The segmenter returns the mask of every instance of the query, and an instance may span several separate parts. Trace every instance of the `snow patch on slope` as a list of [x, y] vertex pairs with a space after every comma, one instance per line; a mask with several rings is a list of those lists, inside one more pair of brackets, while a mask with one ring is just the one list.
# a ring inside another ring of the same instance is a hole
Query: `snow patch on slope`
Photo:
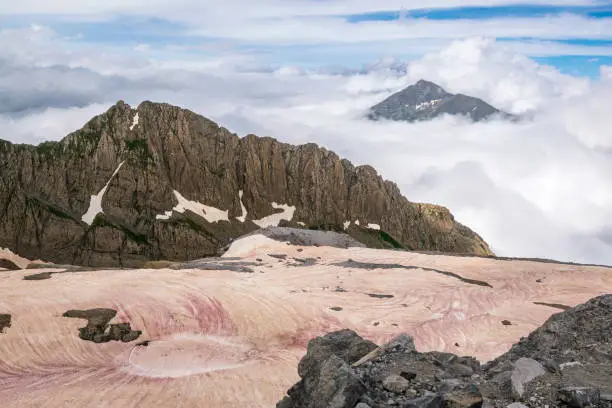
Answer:
[[416, 105], [415, 109], [419, 111], [424, 109], [433, 107], [440, 103], [441, 99], [436, 99], [438, 100], [434, 100], [421, 103]]
[[217, 208], [205, 205], [199, 202], [188, 200], [177, 191], [173, 189], [173, 192], [178, 202], [178, 203], [171, 211], [167, 211], [162, 214], [157, 215], [155, 219], [161, 220], [165, 220], [169, 219], [173, 211], [183, 213], [188, 210], [197, 215], [203, 218], [207, 221], [211, 223], [223, 221], [229, 221], [228, 210], [221, 210]]
[[380, 225], [376, 224], [369, 223], [367, 226], [367, 228], [375, 230], [379, 230], [381, 229]]
[[132, 124], [129, 129], [130, 129], [130, 131], [134, 129], [135, 126], [139, 124], [139, 114], [140, 113], [136, 112], [135, 116], [134, 116]]
[[[252, 220], [252, 222], [262, 228], [273, 226], [278, 226], [281, 220], [286, 219], [284, 220], [290, 221], [292, 220], [296, 207], [283, 204], [278, 204], [275, 202], [270, 203], [274, 209], [282, 209], [283, 212], [273, 214], [262, 218], [258, 220]], [[242, 200], [243, 196], [243, 190], [239, 190], [239, 195], [242, 213], [242, 215], [238, 217], [234, 217], [241, 222], [245, 222], [248, 212]], [[305, 226], [304, 222], [299, 224]]]
[[106, 184], [100, 191], [98, 194], [91, 196], [90, 200], [90, 204], [88, 209], [86, 213], [82, 216], [82, 220], [90, 226], [98, 213], [103, 213], [102, 204], [102, 200], [105, 193], [109, 185], [113, 178], [118, 172], [124, 163], [126, 161], [122, 161], [119, 165]]
[[278, 204], [275, 202], [270, 203], [274, 209], [282, 209], [283, 212], [273, 214], [262, 218], [258, 220], [253, 220], [254, 223], [263, 228], [270, 226], [278, 226], [281, 220], [286, 219], [284, 220], [290, 221], [292, 220], [296, 207], [282, 204]]
[[239, 190], [240, 206], [241, 204], [242, 215], [235, 218], [241, 222], [246, 222], [247, 210], [242, 200], [243, 196], [243, 190]]
[[162, 214], [160, 214], [156, 215], [156, 219], [159, 220], [166, 220], [170, 219], [171, 216], [173, 211], [171, 209], [170, 211], [166, 211]]

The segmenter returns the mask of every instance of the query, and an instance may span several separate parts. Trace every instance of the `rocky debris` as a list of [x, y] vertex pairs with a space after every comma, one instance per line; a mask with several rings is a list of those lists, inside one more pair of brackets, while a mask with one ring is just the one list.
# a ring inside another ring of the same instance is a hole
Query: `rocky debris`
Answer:
[[330, 407], [338, 408], [355, 406], [359, 398], [365, 391], [365, 387], [350, 365], [377, 347], [374, 343], [363, 339], [351, 330], [342, 330], [309, 341], [307, 352], [298, 365], [298, 373], [302, 379], [288, 391], [288, 396], [276, 406], [279, 407], [302, 407], [307, 408]]
[[382, 384], [384, 389], [391, 392], [400, 394], [405, 392], [410, 386], [410, 382], [402, 376], [393, 374], [395, 375], [391, 375], [384, 379]]
[[527, 384], [536, 378], [545, 374], [544, 366], [537, 361], [530, 358], [521, 357], [514, 363], [514, 367], [510, 378], [513, 392], [518, 398], [523, 397], [525, 385]]
[[4, 269], [9, 271], [20, 270], [21, 268], [15, 264], [15, 263], [10, 260], [2, 258], [0, 258], [0, 269]]
[[524, 408], [529, 407], [612, 408], [612, 295], [605, 295], [553, 316], [541, 327], [519, 342], [507, 353], [489, 363], [482, 365], [472, 357], [462, 357], [451, 353], [437, 352], [419, 353], [409, 335], [403, 335], [378, 348], [370, 344], [356, 348], [350, 345], [364, 344], [364, 340], [348, 329], [311, 340], [306, 355], [299, 364], [298, 370], [301, 380], [288, 391], [288, 395], [278, 404], [277, 408], [327, 407], [348, 408], [363, 407], [378, 408], [389, 407], [412, 408]]
[[342, 311], [343, 309], [342, 307], [334, 306], [335, 307], [330, 307], [330, 310], [335, 311]]
[[501, 323], [502, 325], [506, 326], [510, 326], [513, 324], [508, 320], [502, 320]]
[[561, 400], [565, 402], [572, 408], [584, 408], [584, 407], [597, 405], [600, 401], [600, 395], [601, 393], [599, 389], [590, 387], [567, 387], [560, 390], [560, 394]]
[[[384, 180], [371, 166], [357, 166], [314, 144], [297, 146], [281, 143], [273, 138], [250, 135], [240, 138], [212, 121], [187, 110], [166, 104], [143, 102], [135, 109], [121, 101], [60, 141], [31, 146], [0, 141], [0, 218], [0, 245], [28, 259], [44, 259], [53, 263], [92, 266], [139, 267], [152, 260], [186, 261], [216, 255], [236, 238], [260, 229], [256, 222], [282, 212], [278, 220], [269, 221], [279, 226], [306, 227], [313, 230], [344, 232], [355, 237], [367, 237], [368, 245], [385, 244], [409, 250], [429, 250], [480, 255], [492, 255], [488, 246], [475, 232], [457, 222], [447, 209], [436, 205], [413, 203], [404, 198], [395, 184]], [[290, 231], [288, 240], [307, 246], [309, 239]], [[373, 230], [355, 225], [358, 219], [361, 225], [378, 224], [382, 229]], [[97, 208], [98, 203], [102, 211], [87, 217], [90, 207]], [[140, 124], [130, 129], [136, 113]], [[344, 245], [353, 245], [351, 238], [344, 238]], [[271, 235], [288, 234], [276, 231]]]
[[0, 314], [0, 333], [4, 333], [4, 329], [7, 328], [11, 327], [11, 322], [12, 316], [9, 314]]
[[96, 343], [104, 343], [112, 341], [130, 342], [135, 340], [140, 336], [142, 332], [132, 330], [129, 323], [108, 324], [115, 317], [117, 312], [112, 309], [91, 309], [89, 310], [69, 310], [63, 314], [64, 317], [85, 319], [88, 321], [87, 326], [79, 329], [79, 337], [84, 340]]

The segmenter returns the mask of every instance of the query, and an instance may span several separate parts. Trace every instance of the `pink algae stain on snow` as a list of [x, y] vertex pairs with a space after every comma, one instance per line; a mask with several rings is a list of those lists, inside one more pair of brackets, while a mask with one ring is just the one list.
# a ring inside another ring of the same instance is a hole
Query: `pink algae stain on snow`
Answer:
[[[258, 258], [264, 259], [251, 275], [227, 271], [173, 270], [92, 271], [58, 275], [41, 282], [22, 281], [22, 271], [8, 272], [0, 287], [0, 306], [13, 314], [13, 326], [0, 337], [0, 399], [6, 407], [114, 406], [271, 407], [297, 379], [297, 364], [311, 338], [346, 327], [379, 344], [405, 332], [413, 336], [418, 349], [449, 351], [486, 360], [506, 351], [510, 346], [558, 310], [532, 304], [536, 301], [574, 305], [612, 289], [612, 273], [601, 268], [441, 256], [379, 250], [296, 247], [257, 236], [235, 242], [226, 256], [238, 256], [250, 262]], [[79, 340], [77, 328], [85, 322], [60, 317], [65, 310], [107, 307], [118, 311], [112, 323], [129, 322], [134, 330], [144, 331], [139, 339], [130, 343], [95, 344]], [[372, 263], [391, 263], [449, 271], [471, 279], [487, 281], [493, 288], [476, 286], [423, 269], [388, 269], [364, 270], [335, 266], [349, 258]], [[296, 267], [266, 256], [271, 253], [318, 260], [315, 265]], [[368, 293], [393, 294], [393, 298], [373, 299]], [[512, 326], [501, 325], [503, 319], [511, 320]], [[148, 340], [148, 345], [135, 345]]]

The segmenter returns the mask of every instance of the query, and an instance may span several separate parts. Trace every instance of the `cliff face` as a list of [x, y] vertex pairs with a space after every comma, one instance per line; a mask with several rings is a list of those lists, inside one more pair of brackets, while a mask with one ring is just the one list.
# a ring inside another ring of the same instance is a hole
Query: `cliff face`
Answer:
[[47, 142], [38, 146], [16, 145], [0, 140], [0, 245], [31, 259], [97, 266], [136, 266], [150, 259], [188, 260], [213, 255], [234, 238], [263, 226], [279, 224], [344, 231], [370, 246], [427, 250], [484, 255], [492, 254], [487, 245], [476, 233], [455, 221], [447, 209], [434, 205], [410, 203], [393, 183], [384, 180], [369, 166], [356, 167], [331, 152], [312, 144], [297, 146], [281, 143], [271, 138], [251, 135], [241, 138], [203, 117], [171, 105], [144, 102], [135, 109], [120, 102], [59, 142]]

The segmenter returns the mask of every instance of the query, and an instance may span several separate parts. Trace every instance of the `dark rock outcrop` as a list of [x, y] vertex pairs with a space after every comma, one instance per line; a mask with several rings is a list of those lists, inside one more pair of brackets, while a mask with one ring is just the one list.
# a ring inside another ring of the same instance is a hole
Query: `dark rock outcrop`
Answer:
[[79, 329], [79, 337], [84, 340], [96, 343], [106, 343], [112, 341], [130, 342], [135, 340], [140, 336], [142, 332], [132, 330], [129, 323], [108, 324], [115, 316], [117, 312], [112, 309], [91, 309], [89, 310], [69, 310], [63, 314], [64, 317], [86, 319], [88, 322], [86, 326]]
[[605, 295], [552, 317], [540, 328], [517, 344], [507, 353], [485, 365], [470, 357], [462, 357], [449, 353], [435, 352], [421, 353], [416, 350], [410, 336], [403, 335], [386, 345], [374, 348], [368, 346], [351, 353], [349, 344], [361, 344], [364, 340], [351, 331], [334, 332], [311, 341], [298, 369], [301, 381], [290, 389], [277, 408], [329, 407], [340, 408], [425, 407], [429, 408], [530, 407], [564, 407], [581, 408], [590, 407], [612, 408], [612, 295]]
[[0, 259], [0, 269], [3, 269], [11, 271], [15, 270], [19, 270], [22, 269], [13, 262], [7, 259], [2, 259], [4, 258]]
[[484, 120], [494, 115], [499, 115], [507, 119], [516, 119], [513, 115], [508, 114], [497, 109], [480, 99], [461, 94], [450, 94], [434, 83], [425, 80], [421, 80], [416, 83], [394, 94], [371, 108], [368, 117], [373, 120], [384, 119], [413, 122], [432, 119], [444, 114], [455, 115], [464, 115], [475, 121]]
[[[45, 142], [38, 146], [18, 145], [0, 140], [0, 245], [30, 259], [41, 259], [59, 264], [74, 264], [90, 266], [140, 266], [150, 260], [185, 261], [216, 255], [235, 238], [260, 228], [255, 221], [290, 208], [280, 226], [286, 226], [345, 232], [370, 246], [485, 255], [492, 255], [487, 245], [477, 234], [457, 222], [446, 208], [433, 205], [412, 203], [402, 196], [396, 184], [383, 180], [370, 165], [356, 167], [329, 151], [314, 144], [294, 146], [270, 138], [251, 135], [241, 138], [203, 117], [171, 105], [143, 102], [135, 109], [120, 101], [105, 113], [95, 117], [82, 128], [58, 142]], [[186, 208], [191, 200], [195, 210]], [[375, 223], [380, 229], [367, 227]]]
[[3, 333], [5, 328], [9, 328], [11, 325], [12, 316], [9, 314], [0, 314], [0, 333]]

